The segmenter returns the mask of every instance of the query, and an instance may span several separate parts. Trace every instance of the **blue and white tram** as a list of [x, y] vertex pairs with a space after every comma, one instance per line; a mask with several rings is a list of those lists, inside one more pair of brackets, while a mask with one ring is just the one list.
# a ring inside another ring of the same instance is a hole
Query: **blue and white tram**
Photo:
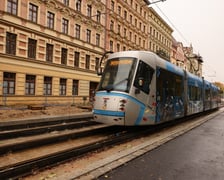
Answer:
[[[204, 111], [203, 100], [205, 94], [203, 88], [204, 84], [203, 79], [193, 75], [162, 59], [152, 52], [140, 51], [124, 51], [110, 54], [107, 61], [98, 87], [95, 95], [93, 109], [94, 120], [100, 122], [107, 124], [112, 124], [129, 126], [140, 125], [149, 125], [156, 124], [182, 117], [192, 114]], [[212, 96], [212, 85], [208, 83], [211, 94]]]

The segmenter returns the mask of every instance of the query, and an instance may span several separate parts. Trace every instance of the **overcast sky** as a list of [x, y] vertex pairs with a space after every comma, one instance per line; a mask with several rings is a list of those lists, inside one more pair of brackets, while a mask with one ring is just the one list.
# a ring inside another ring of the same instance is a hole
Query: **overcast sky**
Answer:
[[[176, 40], [182, 42], [184, 46], [189, 46], [191, 43], [194, 49], [194, 53], [198, 53], [202, 56], [204, 61], [203, 66], [203, 76], [208, 80], [213, 82], [216, 81], [224, 83], [224, 0], [166, 0], [149, 6], [153, 7], [156, 11], [174, 30], [173, 35]], [[149, 1], [153, 3], [153, 0]]]

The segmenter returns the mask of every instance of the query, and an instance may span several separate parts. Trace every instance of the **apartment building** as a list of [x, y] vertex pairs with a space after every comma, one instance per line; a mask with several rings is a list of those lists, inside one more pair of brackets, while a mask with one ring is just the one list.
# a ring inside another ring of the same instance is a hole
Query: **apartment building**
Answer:
[[106, 50], [115, 52], [129, 50], [148, 50], [148, 11], [149, 11], [148, 7], [149, 1], [125, 0], [111, 0], [107, 2], [107, 11], [106, 16], [107, 20], [106, 27]]
[[102, 55], [105, 51], [142, 50], [150, 50], [160, 55], [164, 55], [168, 59], [171, 49], [171, 35], [173, 30], [168, 25], [153, 9], [147, 6], [151, 3], [147, 0], [140, 1], [136, 0], [27, 0], [5, 0], [0, 2], [0, 105], [31, 104], [42, 104], [81, 103], [85, 100], [90, 100], [98, 84], [99, 78], [96, 74], [96, 69]]
[[172, 47], [172, 34], [173, 30], [157, 12], [151, 7], [149, 9], [149, 50], [154, 52], [161, 56], [163, 58], [169, 61], [170, 61], [170, 55]]
[[47, 103], [51, 104], [58, 103], [65, 103], [80, 102], [89, 97], [98, 84], [99, 78], [96, 74], [95, 70], [105, 48], [105, 16], [101, 16], [101, 12], [106, 11], [105, 2], [99, 0], [95, 1], [91, 0], [33, 0], [4, 0], [0, 2], [0, 99], [0, 104], [36, 104]]

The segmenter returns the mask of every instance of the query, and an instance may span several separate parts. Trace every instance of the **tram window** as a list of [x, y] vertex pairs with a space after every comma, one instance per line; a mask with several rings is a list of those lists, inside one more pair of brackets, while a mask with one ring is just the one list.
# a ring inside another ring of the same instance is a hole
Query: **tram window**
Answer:
[[149, 94], [150, 88], [149, 90], [149, 86], [151, 82], [154, 71], [150, 66], [142, 61], [140, 61], [139, 64], [137, 72], [134, 83], [134, 86], [146, 93]]
[[210, 89], [206, 89], [205, 92], [205, 98], [206, 100], [210, 100]]
[[197, 101], [201, 100], [202, 96], [201, 90], [202, 92], [201, 88], [194, 86], [189, 86], [189, 100], [196, 101]]
[[164, 102], [170, 97], [182, 97], [183, 89], [183, 77], [179, 75], [175, 74], [164, 69], [158, 67], [157, 70], [157, 96], [158, 100]]

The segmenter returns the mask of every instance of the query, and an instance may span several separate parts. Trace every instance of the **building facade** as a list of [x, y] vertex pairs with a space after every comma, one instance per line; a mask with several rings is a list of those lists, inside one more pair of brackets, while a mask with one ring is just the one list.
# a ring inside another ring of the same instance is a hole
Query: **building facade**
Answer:
[[109, 0], [106, 5], [107, 7], [106, 20], [107, 18], [106, 27], [106, 44], [105, 51], [111, 51], [115, 52], [129, 50], [148, 50], [148, 14], [149, 10], [147, 5], [150, 3], [148, 1], [126, 0], [120, 1], [122, 0]]
[[186, 70], [186, 57], [185, 57], [183, 44], [181, 42], [177, 42], [175, 38], [173, 38], [172, 41], [172, 46], [170, 60], [172, 61], [170, 62], [176, 65], [181, 68]]
[[187, 71], [200, 77], [202, 77], [202, 65], [203, 61], [202, 57], [198, 54], [195, 54], [193, 51], [193, 47], [191, 44], [190, 47], [183, 47], [183, 49], [185, 56], [185, 64], [186, 64], [185, 68]]
[[105, 18], [99, 14], [105, 10], [105, 1], [81, 0], [74, 1], [62, 0], [58, 1], [52, 0], [44, 1], [46, 0], [6, 0], [0, 2], [0, 86], [1, 84], [0, 93], [0, 104], [19, 104], [64, 103], [79, 102], [89, 97], [98, 84], [99, 78], [94, 71], [105, 48]]
[[169, 61], [170, 61], [170, 55], [172, 47], [172, 34], [173, 30], [159, 15], [154, 9], [150, 7], [149, 10], [149, 50], [154, 52], [156, 53], [163, 58]]
[[101, 57], [106, 51], [141, 50], [150, 50], [164, 57], [169, 61], [172, 40], [171, 35], [173, 31], [170, 27], [153, 9], [147, 6], [151, 3], [147, 0], [140, 1], [134, 0], [126, 0], [122, 1], [116, 0], [28, 0], [4, 0], [0, 2], [0, 105], [33, 104], [46, 104], [81, 103], [86, 100], [90, 100], [99, 81], [99, 77], [96, 74], [96, 69]]

